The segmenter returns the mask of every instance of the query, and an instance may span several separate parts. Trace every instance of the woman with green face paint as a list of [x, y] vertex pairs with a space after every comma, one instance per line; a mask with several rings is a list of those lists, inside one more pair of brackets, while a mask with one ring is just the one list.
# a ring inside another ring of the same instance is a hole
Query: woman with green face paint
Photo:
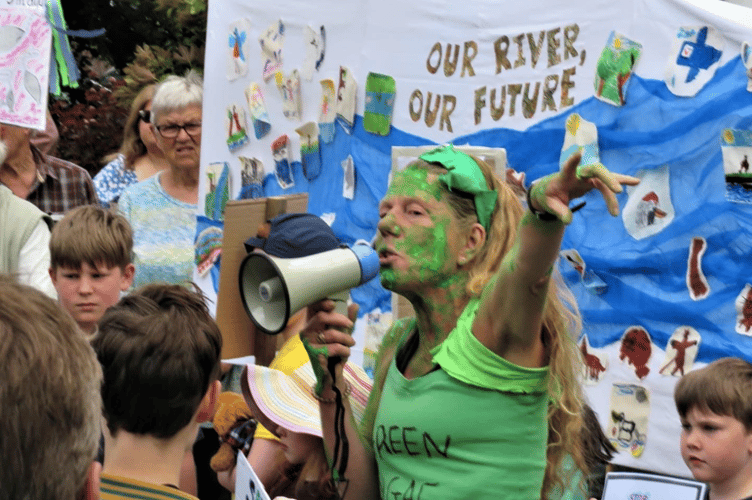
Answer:
[[[580, 390], [581, 363], [575, 341], [580, 325], [576, 304], [554, 270], [564, 230], [573, 217], [568, 202], [595, 188], [601, 192], [612, 215], [619, 214], [615, 194], [639, 179], [610, 172], [600, 164], [579, 166], [579, 152], [563, 162], [561, 170], [533, 184], [528, 195], [529, 209], [524, 209], [510, 187], [497, 179], [486, 163], [446, 146], [431, 151], [396, 174], [381, 204], [376, 247], [380, 257], [382, 285], [410, 300], [416, 317], [394, 322], [379, 351], [373, 389], [361, 429], [348, 425], [349, 465], [341, 492], [348, 499], [422, 500], [455, 498], [529, 500], [547, 498], [548, 489], [569, 479], [560, 475], [562, 457], [570, 455], [586, 474], [580, 447], [582, 396]], [[340, 329], [352, 327], [352, 321], [333, 312], [333, 305], [326, 300], [310, 308], [311, 319], [301, 335], [313, 348], [322, 348], [314, 358], [326, 366], [324, 355], [347, 358], [353, 339]], [[327, 403], [335, 392], [330, 376], [324, 375], [320, 404], [325, 441], [330, 452], [335, 449], [335, 406]], [[348, 388], [336, 377], [337, 390], [344, 395]]]

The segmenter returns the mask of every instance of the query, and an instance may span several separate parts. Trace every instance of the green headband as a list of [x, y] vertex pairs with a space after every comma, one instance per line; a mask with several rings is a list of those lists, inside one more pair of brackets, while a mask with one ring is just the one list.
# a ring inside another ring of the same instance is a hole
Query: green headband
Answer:
[[498, 197], [497, 191], [488, 189], [485, 178], [480, 168], [473, 158], [462, 152], [455, 150], [451, 143], [434, 149], [419, 156], [420, 159], [429, 163], [437, 163], [446, 168], [448, 172], [439, 176], [439, 180], [451, 191], [459, 191], [473, 196], [476, 214], [480, 224], [488, 231], [491, 215], [495, 207]]

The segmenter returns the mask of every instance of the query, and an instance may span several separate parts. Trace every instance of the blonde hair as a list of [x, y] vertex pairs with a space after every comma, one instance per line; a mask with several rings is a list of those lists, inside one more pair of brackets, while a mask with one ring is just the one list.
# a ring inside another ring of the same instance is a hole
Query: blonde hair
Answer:
[[[581, 436], [583, 399], [581, 387], [582, 367], [581, 354], [575, 342], [581, 328], [581, 319], [575, 299], [555, 266], [551, 284], [548, 288], [546, 304], [543, 318], [542, 339], [548, 353], [549, 381], [548, 391], [551, 398], [548, 417], [549, 431], [546, 472], [542, 491], [546, 493], [555, 484], [564, 485], [564, 478], [560, 477], [562, 459], [567, 455], [571, 455], [580, 470], [587, 476], [588, 468], [583, 457]], [[517, 196], [508, 184], [499, 180], [489, 165], [475, 156], [470, 155], [480, 168], [486, 180], [487, 187], [498, 191], [497, 203], [492, 213], [484, 247], [475, 255], [467, 286], [467, 292], [472, 296], [479, 296], [486, 285], [498, 271], [504, 257], [515, 243], [519, 224], [524, 214], [524, 210]], [[440, 184], [447, 194], [448, 203], [463, 226], [468, 227], [478, 221], [473, 199], [463, 194], [450, 191]], [[422, 168], [435, 173], [442, 173], [447, 170], [438, 164], [417, 160], [407, 167]]]
[[25, 498], [41, 500], [73, 500], [79, 497], [86, 479], [88, 469], [95, 457], [100, 437], [101, 405], [100, 390], [101, 370], [93, 350], [73, 319], [51, 299], [33, 288], [15, 283], [7, 277], [0, 276], [0, 359], [0, 455], [2, 462], [0, 469], [0, 498], [15, 499]]
[[123, 138], [119, 151], [124, 157], [124, 164], [126, 169], [133, 170], [133, 163], [139, 158], [147, 154], [147, 150], [145, 145], [141, 139], [139, 130], [141, 118], [140, 113], [148, 104], [152, 100], [156, 88], [156, 84], [150, 84], [143, 88], [136, 96], [131, 106], [130, 111], [125, 123]]
[[691, 371], [681, 378], [675, 388], [674, 397], [677, 410], [681, 418], [686, 418], [687, 413], [694, 408], [709, 411], [718, 415], [730, 416], [742, 423], [747, 431], [752, 431], [752, 364], [739, 358], [728, 357], [719, 359], [700, 369]]
[[95, 268], [103, 264], [109, 267], [117, 266], [123, 269], [132, 262], [133, 236], [131, 226], [125, 217], [117, 212], [94, 205], [86, 205], [71, 210], [53, 227], [50, 239], [50, 248], [51, 268], [54, 270], [60, 267], [79, 269], [84, 262]]

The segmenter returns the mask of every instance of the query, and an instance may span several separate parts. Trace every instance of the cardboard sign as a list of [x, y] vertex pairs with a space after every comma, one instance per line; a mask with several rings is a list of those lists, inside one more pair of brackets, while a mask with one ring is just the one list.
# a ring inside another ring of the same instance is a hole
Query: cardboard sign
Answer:
[[[220, 271], [220, 280], [217, 298], [217, 322], [223, 337], [222, 359], [254, 355], [259, 364], [268, 365], [274, 355], [275, 339], [264, 334], [256, 335], [255, 327], [244, 308], [239, 292], [239, 270], [241, 262], [246, 255], [244, 243], [248, 238], [255, 236], [259, 225], [276, 216], [285, 213], [306, 212], [308, 197], [307, 193], [281, 197], [259, 198], [247, 200], [229, 201], [225, 209], [225, 224], [222, 248], [222, 265]], [[259, 344], [269, 344], [267, 349]]]

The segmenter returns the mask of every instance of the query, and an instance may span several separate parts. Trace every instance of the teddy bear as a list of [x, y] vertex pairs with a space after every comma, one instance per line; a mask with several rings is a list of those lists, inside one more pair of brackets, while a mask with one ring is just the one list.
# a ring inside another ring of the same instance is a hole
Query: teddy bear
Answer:
[[215, 430], [220, 437], [221, 445], [210, 461], [211, 468], [216, 472], [231, 470], [235, 464], [237, 451], [249, 452], [257, 422], [242, 396], [233, 392], [223, 392], [218, 395], [216, 410], [212, 422]]

